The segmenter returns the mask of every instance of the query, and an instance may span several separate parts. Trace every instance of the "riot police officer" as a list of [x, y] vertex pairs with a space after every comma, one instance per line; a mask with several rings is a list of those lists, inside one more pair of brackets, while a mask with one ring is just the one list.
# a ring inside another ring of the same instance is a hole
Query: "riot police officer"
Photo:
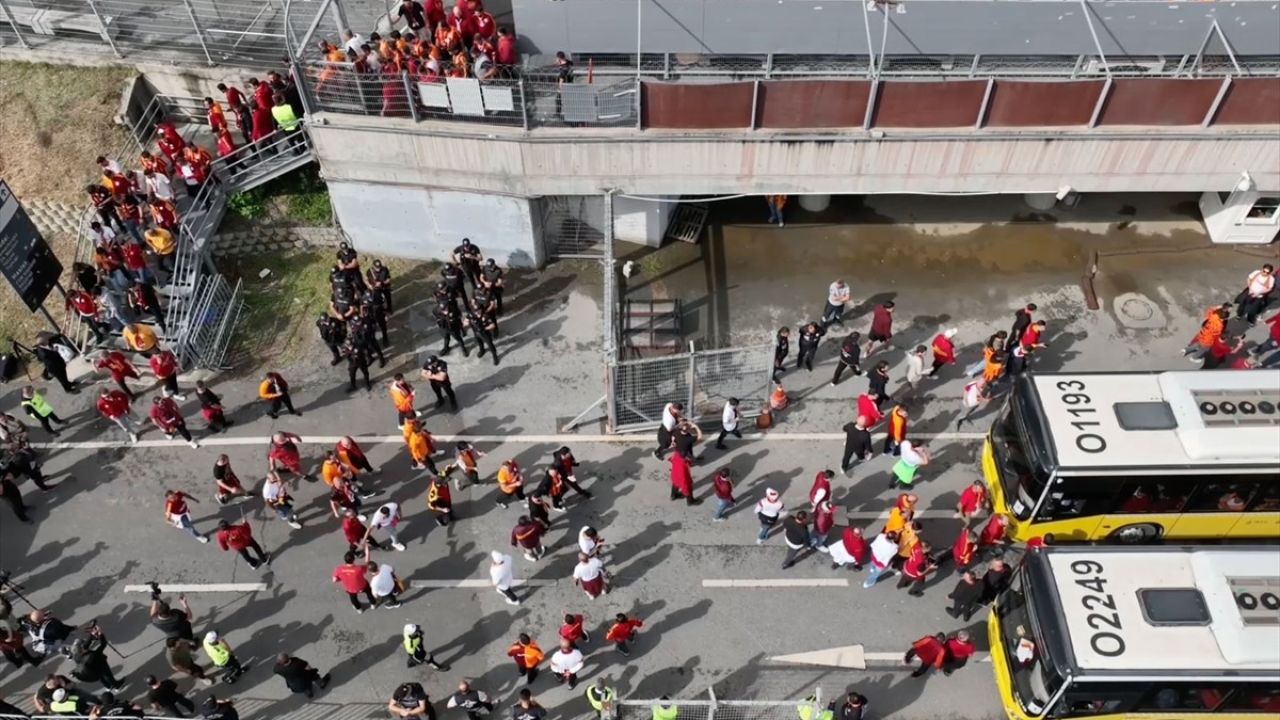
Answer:
[[343, 361], [340, 352], [341, 345], [345, 342], [347, 333], [345, 324], [328, 314], [323, 314], [317, 319], [316, 324], [321, 338], [330, 350], [333, 358], [331, 364], [335, 366]]
[[354, 291], [361, 293], [367, 289], [364, 279], [361, 274], [359, 266], [358, 253], [346, 242], [341, 242], [336, 257], [338, 262], [337, 267], [347, 284], [351, 286]]
[[448, 290], [452, 297], [459, 299], [465, 304], [467, 300], [464, 288], [464, 274], [462, 269], [456, 264], [452, 262], [448, 262], [444, 266], [441, 271], [444, 282]]
[[481, 285], [488, 290], [496, 302], [496, 314], [501, 315], [503, 311], [503, 293], [505, 285], [505, 273], [497, 264], [494, 258], [487, 258], [480, 274]]
[[487, 346], [495, 365], [499, 365], [499, 358], [493, 340], [496, 329], [496, 323], [490, 320], [483, 307], [474, 301], [464, 319], [464, 325], [470, 329], [479, 345], [478, 356], [483, 358]]
[[333, 285], [331, 297], [330, 312], [340, 320], [347, 321], [356, 316], [358, 311], [357, 295], [351, 285], [343, 281], [339, 281]]
[[382, 343], [385, 347], [390, 345], [388, 336], [387, 313], [380, 294], [372, 288], [365, 291], [361, 297], [361, 311], [372, 319], [372, 324], [380, 330], [382, 337]]
[[480, 249], [467, 238], [463, 238], [461, 244], [455, 248], [452, 254], [453, 262], [459, 266], [474, 289], [479, 287], [479, 280], [482, 257]]
[[491, 292], [483, 286], [476, 289], [472, 297], [472, 305], [480, 309], [483, 313], [486, 319], [493, 327], [493, 336], [497, 338], [499, 334], [497, 324], [497, 304]]
[[374, 259], [370, 268], [366, 272], [366, 277], [369, 288], [377, 293], [387, 315], [393, 314], [391, 279], [390, 270], [378, 259]]
[[444, 346], [440, 354], [448, 354], [451, 348], [450, 339], [456, 339], [462, 350], [464, 357], [469, 356], [462, 330], [463, 332], [462, 318], [455, 304], [451, 302], [443, 302], [438, 304], [432, 312], [437, 325], [440, 329], [444, 340]]
[[368, 391], [373, 391], [369, 372], [370, 358], [367, 350], [364, 344], [358, 341], [354, 333], [343, 346], [342, 352], [347, 361], [349, 381], [347, 392], [353, 392], [357, 391], [356, 378], [357, 373], [362, 374]]
[[445, 395], [449, 398], [452, 410], [456, 411], [458, 407], [456, 398], [448, 372], [448, 366], [446, 362], [437, 356], [431, 355], [424, 364], [421, 371], [422, 378], [428, 381], [437, 398], [436, 408], [443, 404]]
[[347, 324], [348, 330], [349, 342], [353, 342], [363, 348], [367, 357], [377, 356], [381, 367], [385, 367], [386, 361], [382, 348], [377, 339], [377, 329], [367, 311], [363, 309], [361, 313], [350, 319]]

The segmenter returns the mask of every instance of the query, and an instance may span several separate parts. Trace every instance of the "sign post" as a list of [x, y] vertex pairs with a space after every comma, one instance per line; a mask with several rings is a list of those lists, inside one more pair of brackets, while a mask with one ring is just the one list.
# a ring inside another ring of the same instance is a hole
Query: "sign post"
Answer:
[[6, 183], [0, 179], [0, 272], [32, 313], [38, 310], [46, 317], [55, 333], [60, 333], [61, 329], [43, 304], [52, 289], [58, 286], [63, 267]]

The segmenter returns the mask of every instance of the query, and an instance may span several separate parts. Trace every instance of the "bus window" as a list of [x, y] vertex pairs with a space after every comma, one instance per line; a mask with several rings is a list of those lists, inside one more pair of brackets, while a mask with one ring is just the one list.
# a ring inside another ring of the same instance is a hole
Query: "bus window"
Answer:
[[1135, 708], [1136, 712], [1166, 713], [1173, 712], [1181, 713], [1188, 712], [1212, 712], [1223, 700], [1230, 688], [1222, 684], [1206, 683], [1157, 683], [1144, 695]]
[[1099, 482], [1097, 478], [1084, 478], [1062, 477], [1054, 481], [1046, 499], [1040, 509], [1037, 519], [1041, 521], [1093, 516], [1105, 514], [1114, 507], [1116, 500], [1115, 483]]
[[1163, 482], [1143, 481], [1131, 481], [1124, 485], [1119, 495], [1121, 499], [1115, 512], [1123, 514], [1179, 513], [1186, 501], [1189, 491]]
[[1230, 482], [1205, 483], [1195, 492], [1185, 508], [1185, 512], [1243, 512], [1257, 489], [1257, 485], [1250, 483]]
[[1233, 693], [1228, 696], [1220, 709], [1223, 712], [1231, 712], [1264, 713], [1274, 715], [1280, 712], [1280, 688], [1259, 686], [1238, 685]]
[[1003, 414], [993, 423], [991, 435], [992, 448], [1000, 481], [1010, 510], [1020, 521], [1028, 519], [1048, 480], [1048, 471], [1035, 462], [1030, 456], [1022, 438], [1013, 401], [1006, 404]]
[[1252, 503], [1248, 508], [1248, 512], [1280, 512], [1280, 485], [1275, 484], [1273, 480], [1269, 480], [1256, 495]]
[[1035, 643], [1026, 598], [1022, 573], [1016, 573], [1007, 590], [998, 596], [995, 611], [1000, 620], [1001, 640], [1006, 652], [1014, 693], [1028, 715], [1038, 716], [1044, 713], [1049, 703], [1061, 687], [1063, 680]]

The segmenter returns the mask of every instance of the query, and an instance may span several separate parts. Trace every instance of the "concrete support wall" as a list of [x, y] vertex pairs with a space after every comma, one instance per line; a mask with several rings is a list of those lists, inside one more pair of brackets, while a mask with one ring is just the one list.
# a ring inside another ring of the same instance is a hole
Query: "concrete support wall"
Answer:
[[614, 201], [614, 239], [655, 247], [660, 246], [671, 219], [672, 214], [679, 201], [678, 197], [656, 201], [640, 200], [624, 197], [617, 197]]
[[1065, 185], [1079, 192], [1197, 192], [1235, 187], [1242, 171], [1250, 171], [1260, 190], [1280, 189], [1280, 133], [1273, 131], [1101, 131], [1034, 133], [1011, 131], [934, 131], [835, 134], [638, 132], [624, 129], [540, 129], [527, 133], [514, 129], [487, 127], [482, 132], [457, 124], [342, 116], [320, 113], [310, 129], [325, 177], [336, 182], [388, 182], [400, 185], [532, 197], [542, 195], [592, 195], [610, 188], [633, 194], [664, 196], [747, 193], [830, 194], [961, 192], [1057, 193]]
[[470, 238], [489, 257], [493, 257], [504, 267], [539, 267], [545, 262], [539, 225], [530, 200], [520, 197], [453, 191], [427, 187], [348, 182], [330, 177], [328, 187], [339, 222], [360, 252], [418, 259], [445, 260], [464, 237]]

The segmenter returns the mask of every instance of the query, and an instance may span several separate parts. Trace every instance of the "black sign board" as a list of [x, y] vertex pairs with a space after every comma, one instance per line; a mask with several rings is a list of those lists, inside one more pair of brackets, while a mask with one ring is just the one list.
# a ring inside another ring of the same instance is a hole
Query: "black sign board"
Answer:
[[0, 271], [30, 310], [34, 311], [39, 308], [56, 284], [62, 272], [63, 267], [6, 183], [0, 180]]

